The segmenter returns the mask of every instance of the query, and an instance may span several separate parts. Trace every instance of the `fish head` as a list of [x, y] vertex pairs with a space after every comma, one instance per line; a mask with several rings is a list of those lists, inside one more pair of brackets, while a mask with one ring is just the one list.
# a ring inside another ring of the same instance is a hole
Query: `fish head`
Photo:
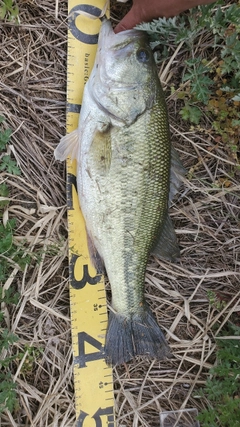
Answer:
[[109, 120], [120, 126], [123, 125], [128, 125], [135, 121], [137, 117], [147, 109], [151, 108], [155, 100], [160, 84], [152, 51], [149, 45], [148, 38], [145, 32], [137, 30], [128, 30], [115, 34], [111, 26], [110, 21], [105, 20], [102, 25], [100, 32], [97, 54], [93, 71], [88, 83], [90, 91], [94, 100], [102, 111], [109, 116]]

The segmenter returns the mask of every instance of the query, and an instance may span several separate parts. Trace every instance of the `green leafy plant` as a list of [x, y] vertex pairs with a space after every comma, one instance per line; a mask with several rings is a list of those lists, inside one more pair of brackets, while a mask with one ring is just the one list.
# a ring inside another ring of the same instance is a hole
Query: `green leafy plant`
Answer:
[[[12, 365], [17, 365], [24, 357], [24, 362], [21, 369], [21, 374], [25, 375], [31, 373], [35, 362], [42, 354], [42, 349], [27, 345], [25, 345], [22, 351], [17, 351], [11, 356], [7, 356], [6, 352], [11, 351], [15, 343], [19, 340], [18, 336], [8, 331], [4, 323], [4, 312], [0, 310], [0, 414], [6, 410], [13, 412], [18, 406], [17, 391], [17, 387], [14, 381], [13, 381], [11, 373]], [[3, 291], [3, 288], [0, 288], [0, 306], [17, 304], [19, 299], [19, 294], [15, 292], [12, 288], [7, 289]], [[3, 357], [4, 352], [5, 351], [5, 356]]]
[[198, 124], [202, 115], [202, 113], [200, 109], [192, 104], [186, 102], [184, 107], [181, 109], [180, 113], [181, 117], [185, 120], [189, 120], [191, 123]]
[[6, 172], [7, 172], [14, 175], [20, 175], [21, 173], [20, 169], [19, 168], [16, 164], [16, 161], [11, 159], [12, 158], [8, 155], [6, 155], [2, 157], [0, 167], [0, 171], [2, 171], [6, 170]]
[[[229, 339], [221, 339], [221, 337], [217, 337], [217, 345], [216, 364], [210, 371], [211, 376], [207, 381], [206, 385], [201, 394], [208, 400], [208, 408], [202, 411], [198, 417], [202, 427], [238, 427], [240, 418], [240, 380], [239, 376], [240, 356], [240, 328], [232, 324], [228, 324], [228, 329], [225, 331], [226, 335], [230, 335]], [[233, 340], [230, 336], [234, 336], [237, 338]]]
[[[208, 131], [220, 135], [222, 142], [228, 147], [230, 155], [237, 161], [237, 148], [239, 136], [240, 110], [240, 95], [239, 91], [240, 85], [240, 6], [239, 2], [226, 5], [222, 0], [210, 5], [191, 9], [189, 13], [170, 19], [159, 19], [146, 24], [141, 24], [138, 28], [147, 31], [155, 49], [157, 44], [160, 49], [160, 53], [157, 57], [158, 61], [166, 59], [180, 43], [189, 54], [189, 58], [185, 60], [182, 76], [182, 84], [176, 94], [181, 104], [180, 113], [181, 117], [194, 125], [198, 125], [204, 115], [213, 116], [213, 128]], [[199, 42], [205, 34], [208, 36], [209, 44], [206, 48], [198, 49]], [[210, 53], [211, 61], [206, 60], [206, 51]]]
[[24, 362], [21, 368], [21, 374], [26, 375], [31, 375], [33, 371], [34, 366], [37, 360], [41, 357], [43, 353], [43, 349], [42, 348], [38, 348], [33, 346], [25, 345], [23, 351], [20, 352], [17, 357], [16, 360], [22, 360], [24, 357]]
[[[10, 371], [10, 366], [13, 360], [15, 360], [15, 356], [7, 356], [7, 354], [17, 340], [18, 342], [18, 337], [7, 329], [4, 318], [4, 311], [0, 309], [0, 413], [7, 409], [12, 412], [17, 405], [16, 385], [12, 379]], [[16, 226], [16, 222], [13, 218], [5, 223], [0, 222], [0, 281], [1, 285], [5, 282], [10, 273], [13, 266], [16, 262], [20, 266], [23, 261], [24, 255], [24, 251], [15, 245], [13, 241], [13, 232]], [[0, 149], [1, 153], [0, 162], [0, 171], [6, 171], [11, 174], [20, 175], [20, 170], [16, 163], [6, 152], [9, 141], [12, 133], [10, 129], [0, 129]], [[18, 295], [11, 288], [4, 291], [2, 285], [0, 288], [0, 306], [3, 307], [6, 305], [15, 304], [18, 302]], [[7, 183], [4, 181], [0, 183], [0, 197], [6, 198], [6, 200], [0, 200], [0, 218], [3, 218], [3, 210], [9, 203], [8, 199], [10, 191]], [[0, 116], [0, 126], [4, 121], [4, 117]]]
[[183, 77], [183, 81], [190, 81], [190, 95], [196, 100], [201, 102], [205, 104], [207, 103], [210, 97], [211, 93], [211, 87], [214, 83], [212, 79], [208, 77], [209, 69], [203, 62], [201, 58], [191, 58], [193, 59], [186, 60], [185, 63], [187, 67], [187, 71], [185, 73]]
[[5, 206], [8, 205], [9, 201], [8, 202], [9, 193], [9, 189], [6, 183], [4, 182], [0, 184], [0, 197], [3, 197], [4, 199], [5, 200], [0, 200], [0, 208]]
[[14, 238], [13, 234], [16, 227], [16, 222], [14, 219], [10, 219], [6, 224], [0, 223], [0, 282], [5, 282], [11, 271], [12, 267], [17, 265], [22, 271], [28, 263], [29, 264], [33, 258], [40, 260], [41, 253], [32, 254], [25, 248], [24, 244], [18, 244], [14, 243]]
[[[15, 175], [20, 175], [21, 172], [15, 160], [11, 159], [11, 157], [7, 154], [6, 149], [7, 151], [7, 144], [9, 143], [11, 136], [12, 132], [11, 129], [0, 129], [0, 156], [1, 154], [0, 161], [0, 171], [5, 171], [8, 173]], [[6, 199], [9, 197], [9, 190], [7, 185], [4, 181], [0, 183], [0, 197], [6, 197]], [[0, 209], [8, 204], [8, 200], [4, 200], [0, 200]], [[0, 126], [5, 121], [4, 117], [0, 115]]]
[[19, 23], [19, 16], [18, 18], [19, 13], [19, 9], [18, 7], [13, 0], [2, 0], [0, 3], [0, 19], [4, 20], [5, 19], [9, 21], [18, 21]]
[[[11, 129], [5, 129], [7, 130], [2, 130], [0, 133], [0, 150], [3, 151], [1, 150], [5, 149], [6, 145], [9, 141], [12, 133]], [[4, 119], [1, 115], [0, 118], [0, 124], [3, 123]]]
[[[14, 244], [13, 234], [16, 227], [16, 221], [13, 218], [5, 223], [0, 222], [0, 282], [3, 283], [7, 278], [10, 273], [12, 266], [16, 264], [21, 268], [24, 268], [26, 264], [30, 262], [30, 256], [22, 246]], [[10, 174], [15, 175], [20, 175], [21, 172], [15, 160], [12, 159], [6, 152], [8, 143], [9, 143], [12, 133], [10, 129], [0, 129], [0, 148], [1, 152], [0, 163], [0, 172], [5, 171]], [[3, 215], [3, 208], [8, 205], [9, 189], [6, 182], [4, 181], [0, 183], [0, 197], [6, 198], [6, 200], [0, 200], [0, 219]], [[4, 118], [0, 115], [0, 124], [3, 124]]]
[[210, 290], [210, 291], [207, 292], [207, 296], [209, 300], [210, 305], [214, 308], [219, 311], [223, 309], [226, 305], [226, 301], [222, 300], [218, 297], [216, 293]]
[[[16, 228], [16, 220], [12, 218], [5, 222], [0, 221], [0, 306], [2, 309], [0, 311], [0, 414], [6, 410], [12, 412], [16, 409], [18, 405], [16, 384], [13, 382], [11, 371], [24, 357], [24, 361], [22, 365], [21, 374], [27, 375], [31, 372], [36, 359], [40, 357], [43, 350], [25, 345], [22, 351], [17, 350], [15, 344], [18, 340], [18, 336], [9, 331], [6, 325], [4, 315], [4, 306], [9, 305], [18, 304], [19, 296], [12, 288], [4, 290], [3, 285], [11, 274], [13, 267], [17, 267], [21, 270], [34, 259], [39, 263], [45, 253], [55, 254], [59, 252], [59, 245], [48, 245], [45, 250], [38, 250], [33, 253], [29, 249], [24, 241], [20, 244], [15, 242], [14, 235]], [[10, 190], [7, 184], [6, 172], [12, 175], [18, 176], [21, 172], [15, 161], [7, 153], [7, 146], [10, 141], [12, 133], [10, 129], [3, 129], [4, 117], [0, 116], [0, 171], [4, 177], [0, 185], [0, 197], [4, 198], [0, 202], [0, 218], [3, 219], [4, 210], [9, 203]], [[12, 356], [7, 355], [12, 353]]]
[[[10, 374], [9, 369], [10, 365], [15, 358], [15, 356], [2, 356], [4, 351], [9, 350], [14, 343], [18, 341], [18, 337], [10, 332], [8, 330], [4, 325], [4, 312], [0, 310], [0, 356], [1, 354], [0, 365], [1, 370], [0, 373], [0, 413], [7, 409], [11, 412], [16, 408], [18, 403], [17, 398], [16, 389], [16, 385], [12, 379], [12, 375]], [[0, 287], [0, 304], [16, 304], [18, 300], [18, 296], [11, 288], [4, 291]]]
[[[221, 103], [222, 107], [224, 98], [226, 105], [221, 110], [221, 114], [217, 114], [214, 123], [214, 128], [221, 136], [232, 131], [235, 133], [235, 124], [239, 119], [238, 107], [231, 116], [231, 124], [223, 125], [223, 120], [229, 117], [229, 107], [232, 108], [236, 100], [238, 102], [240, 82], [240, 43], [239, 39], [240, 29], [240, 8], [238, 4], [233, 4], [223, 9], [220, 7], [216, 9], [215, 6], [209, 6], [201, 7], [192, 11], [189, 15], [188, 29], [185, 34], [183, 32], [179, 39], [183, 41], [193, 50], [194, 44], [198, 39], [203, 31], [212, 32], [214, 42], [213, 44], [215, 59], [208, 64], [203, 56], [199, 56], [185, 61], [186, 68], [183, 77], [183, 81], [189, 81], [189, 90], [186, 94], [185, 105], [190, 105], [194, 101], [199, 101], [205, 105], [201, 110], [203, 115], [204, 112], [214, 114], [213, 104]], [[194, 115], [189, 115], [188, 119], [193, 123], [196, 123]], [[201, 116], [198, 117], [200, 122]]]
[[12, 412], [18, 405], [16, 389], [16, 385], [12, 380], [11, 374], [9, 373], [3, 373], [5, 374], [0, 373], [0, 414], [6, 410], [6, 409]]

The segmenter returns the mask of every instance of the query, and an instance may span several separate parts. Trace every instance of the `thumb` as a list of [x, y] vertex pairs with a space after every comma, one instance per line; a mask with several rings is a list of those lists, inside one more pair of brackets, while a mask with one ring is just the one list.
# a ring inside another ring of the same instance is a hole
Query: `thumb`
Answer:
[[138, 7], [137, 10], [133, 6], [132, 8], [125, 16], [115, 28], [113, 32], [118, 33], [122, 31], [131, 29], [141, 22], [141, 15], [139, 12]]

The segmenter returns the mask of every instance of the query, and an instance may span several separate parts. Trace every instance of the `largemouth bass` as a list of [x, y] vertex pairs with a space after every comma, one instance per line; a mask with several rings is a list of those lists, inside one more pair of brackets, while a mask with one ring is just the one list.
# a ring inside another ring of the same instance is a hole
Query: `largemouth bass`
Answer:
[[171, 148], [166, 106], [153, 55], [145, 33], [137, 30], [130, 30], [114, 35], [110, 22], [105, 19], [102, 24], [94, 67], [84, 90], [83, 100], [78, 129], [62, 138], [55, 152], [56, 159], [63, 160], [70, 156], [77, 159], [77, 182], [80, 205], [85, 219], [90, 251], [92, 258], [101, 259], [110, 281], [112, 294], [112, 307], [110, 311], [105, 350], [107, 362], [114, 364], [120, 364], [128, 361], [136, 355], [144, 355], [160, 359], [167, 357], [170, 353], [168, 345], [158, 324], [146, 303], [144, 295], [144, 287], [146, 266], [150, 253], [173, 260], [179, 256], [176, 238], [168, 212], [168, 206], [179, 185], [179, 177], [184, 172], [177, 155]]

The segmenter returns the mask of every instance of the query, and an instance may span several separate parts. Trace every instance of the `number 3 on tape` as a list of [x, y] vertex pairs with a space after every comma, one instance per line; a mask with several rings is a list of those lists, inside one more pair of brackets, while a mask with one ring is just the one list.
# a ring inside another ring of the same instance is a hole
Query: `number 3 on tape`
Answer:
[[[76, 178], [77, 168], [76, 162], [67, 161], [67, 195], [69, 238], [70, 301], [71, 309], [71, 322], [74, 364], [74, 378], [77, 421], [76, 427], [114, 427], [114, 409], [112, 374], [112, 370], [106, 365], [104, 355], [104, 347], [107, 324], [107, 314], [105, 290], [102, 276], [95, 269], [92, 265], [89, 256], [84, 221], [79, 207]], [[105, 0], [89, 0], [85, 3], [78, 0], [68, 0], [69, 17], [68, 46], [67, 99], [67, 133], [77, 129], [84, 85], [87, 81], [94, 63], [100, 26], [100, 19], [93, 20], [81, 14], [81, 11], [89, 13], [98, 17], [105, 4]]]

